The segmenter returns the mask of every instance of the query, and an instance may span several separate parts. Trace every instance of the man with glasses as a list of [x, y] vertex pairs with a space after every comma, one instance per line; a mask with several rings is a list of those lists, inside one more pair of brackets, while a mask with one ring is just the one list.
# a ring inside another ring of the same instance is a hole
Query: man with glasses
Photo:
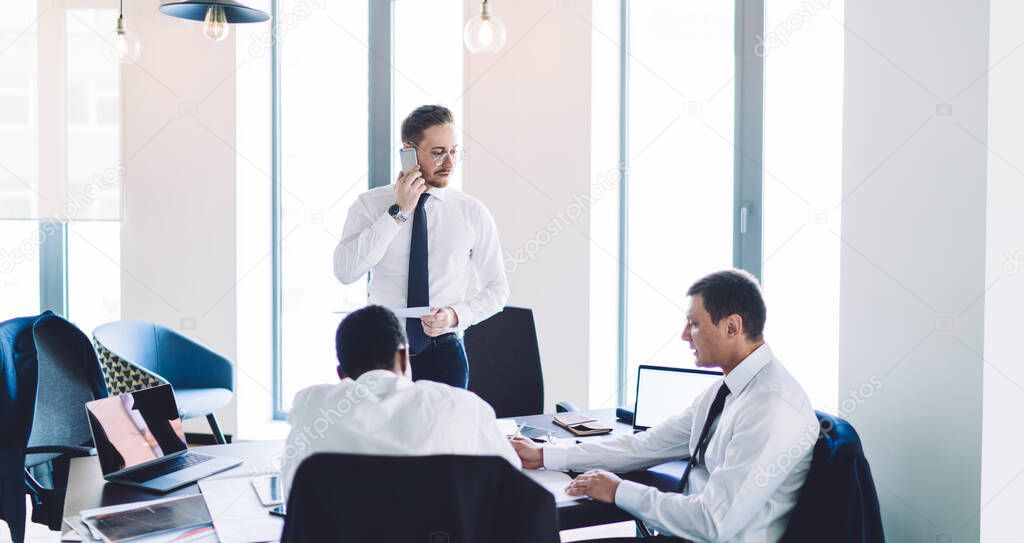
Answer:
[[420, 318], [406, 318], [413, 380], [426, 379], [464, 388], [468, 385], [468, 362], [462, 340], [464, 330], [501, 310], [509, 297], [509, 288], [503, 265], [497, 229], [489, 212], [482, 202], [447, 186], [460, 154], [451, 111], [443, 106], [425, 105], [414, 110], [402, 123], [401, 136], [404, 148], [416, 148], [417, 166], [400, 173], [394, 185], [375, 188], [359, 196], [349, 210], [341, 239], [334, 253], [334, 272], [342, 284], [354, 283], [370, 271], [369, 303], [394, 308], [430, 307], [430, 312]]

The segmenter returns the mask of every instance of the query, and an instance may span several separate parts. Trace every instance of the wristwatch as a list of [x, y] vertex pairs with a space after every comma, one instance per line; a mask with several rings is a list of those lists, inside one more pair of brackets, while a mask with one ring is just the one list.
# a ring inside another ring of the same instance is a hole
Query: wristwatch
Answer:
[[402, 212], [398, 204], [396, 203], [389, 207], [388, 214], [393, 218], [397, 220], [402, 223], [408, 222], [409, 217]]

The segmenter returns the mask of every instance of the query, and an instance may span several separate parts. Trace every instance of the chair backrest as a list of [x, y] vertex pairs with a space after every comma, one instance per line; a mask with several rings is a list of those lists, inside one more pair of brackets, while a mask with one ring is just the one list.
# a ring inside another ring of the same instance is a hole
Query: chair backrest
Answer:
[[92, 332], [97, 344], [122, 360], [142, 368], [171, 384], [176, 389], [203, 388], [218, 386], [234, 391], [232, 363], [227, 358], [169, 328], [152, 322], [139, 320], [122, 320], [101, 325]]
[[870, 468], [857, 433], [849, 422], [839, 417], [816, 411], [820, 429], [819, 438], [814, 447], [811, 466], [796, 505], [791, 513], [786, 532], [780, 541], [784, 543], [824, 540], [848, 543], [867, 543], [884, 542], [879, 503]]
[[497, 417], [508, 417], [530, 415], [541, 413], [544, 407], [544, 383], [537, 336], [532, 310], [518, 307], [507, 307], [500, 312], [482, 322], [467, 329], [464, 339], [470, 369], [468, 389], [481, 397], [493, 407]]
[[[79, 446], [91, 442], [91, 434], [85, 413], [85, 403], [106, 395], [100, 365], [89, 339], [74, 325], [58, 316], [50, 314], [43, 316], [34, 323], [33, 332], [36, 347], [38, 375], [36, 387], [35, 410], [28, 442], [29, 447], [47, 445], [66, 445]], [[26, 465], [35, 465], [59, 456], [59, 454], [36, 454], [26, 457]]]
[[559, 541], [556, 510], [553, 495], [499, 457], [447, 455], [411, 457], [335, 454], [315, 454], [300, 464], [290, 491], [282, 543], [312, 542], [419, 541], [426, 543], [514, 542], [527, 541], [543, 543]]

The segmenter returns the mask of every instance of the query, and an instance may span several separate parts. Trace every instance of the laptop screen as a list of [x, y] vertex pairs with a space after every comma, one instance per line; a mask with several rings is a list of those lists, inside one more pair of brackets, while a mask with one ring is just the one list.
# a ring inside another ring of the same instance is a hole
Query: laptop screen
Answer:
[[171, 385], [162, 385], [156, 387], [88, 402], [86, 409], [102, 471], [104, 475], [139, 465], [187, 449], [182, 424], [179, 417]]
[[659, 424], [670, 417], [681, 413], [695, 401], [698, 396], [722, 377], [721, 372], [645, 365], [641, 365], [638, 371], [636, 403], [634, 411], [634, 430], [645, 430]]

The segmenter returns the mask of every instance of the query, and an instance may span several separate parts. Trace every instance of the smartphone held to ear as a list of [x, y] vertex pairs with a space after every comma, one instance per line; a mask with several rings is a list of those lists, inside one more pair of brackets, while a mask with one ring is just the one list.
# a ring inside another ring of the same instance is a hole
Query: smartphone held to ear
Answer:
[[415, 146], [400, 149], [400, 161], [403, 175], [408, 172], [418, 164]]

